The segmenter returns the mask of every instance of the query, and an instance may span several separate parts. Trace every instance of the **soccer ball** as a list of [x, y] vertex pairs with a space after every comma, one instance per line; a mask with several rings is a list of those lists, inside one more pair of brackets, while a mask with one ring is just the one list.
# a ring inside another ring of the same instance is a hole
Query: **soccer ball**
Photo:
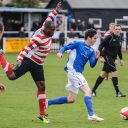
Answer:
[[128, 120], [128, 107], [125, 107], [121, 109], [120, 113], [120, 117], [124, 120]]

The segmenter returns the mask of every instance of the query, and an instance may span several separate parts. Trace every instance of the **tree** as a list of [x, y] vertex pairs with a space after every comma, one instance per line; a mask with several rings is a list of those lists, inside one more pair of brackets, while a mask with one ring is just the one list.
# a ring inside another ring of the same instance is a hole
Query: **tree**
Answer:
[[3, 0], [0, 0], [0, 6], [4, 5], [2, 4]]
[[21, 8], [19, 7], [24, 8], [36, 8], [40, 7], [40, 2], [42, 2], [42, 0], [11, 0], [11, 4], [16, 7], [17, 7]]

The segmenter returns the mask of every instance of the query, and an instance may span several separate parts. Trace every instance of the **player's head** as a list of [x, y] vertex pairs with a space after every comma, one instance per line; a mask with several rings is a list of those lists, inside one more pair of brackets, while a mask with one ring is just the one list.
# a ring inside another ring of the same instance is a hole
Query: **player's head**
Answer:
[[112, 32], [113, 32], [115, 24], [116, 23], [110, 23], [109, 26], [109, 31]]
[[0, 40], [2, 36], [4, 31], [4, 27], [3, 23], [0, 22]]
[[85, 33], [85, 37], [84, 37], [87, 44], [88, 42], [88, 45], [92, 46], [92, 44], [93, 46], [96, 41], [97, 37], [97, 31], [94, 29], [88, 29]]
[[114, 26], [114, 30], [113, 30], [115, 35], [120, 36], [122, 29], [121, 25], [117, 24]]
[[44, 26], [44, 30], [43, 30], [46, 35], [50, 37], [52, 37], [54, 33], [55, 29], [55, 25], [53, 21], [47, 21]]

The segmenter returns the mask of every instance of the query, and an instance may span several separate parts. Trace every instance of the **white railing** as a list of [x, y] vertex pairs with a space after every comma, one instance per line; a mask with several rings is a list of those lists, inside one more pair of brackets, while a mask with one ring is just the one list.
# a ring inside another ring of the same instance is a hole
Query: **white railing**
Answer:
[[[54, 40], [52, 44], [51, 50], [54, 51], [58, 51], [60, 47], [59, 44], [59, 33], [61, 32], [57, 31], [56, 31], [53, 37], [53, 41]], [[126, 31], [124, 31], [122, 32], [123, 36], [123, 40], [122, 47], [124, 51], [126, 48]], [[65, 44], [71, 42], [75, 40], [85, 40], [82, 38], [77, 38], [73, 39], [67, 38], [67, 35], [65, 38]], [[97, 49], [100, 43], [100, 38], [98, 38], [94, 46], [92, 47], [95, 49]], [[6, 31], [3, 33], [7, 34], [11, 34], [9, 35], [14, 34], [18, 34], [18, 31]], [[26, 34], [27, 32], [28, 34], [28, 38], [30, 38], [33, 32], [30, 32], [29, 34], [28, 31], [25, 31]], [[76, 31], [74, 32], [78, 33], [82, 35], [84, 33], [81, 31]], [[98, 29], [98, 33], [101, 34], [102, 34], [106, 31], [99, 31]], [[68, 32], [69, 34], [69, 31], [64, 32], [66, 33], [66, 36]]]

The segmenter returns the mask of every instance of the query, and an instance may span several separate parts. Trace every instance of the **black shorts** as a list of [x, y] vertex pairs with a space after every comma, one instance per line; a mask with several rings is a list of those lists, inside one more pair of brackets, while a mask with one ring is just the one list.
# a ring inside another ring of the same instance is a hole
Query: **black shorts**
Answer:
[[110, 72], [114, 72], [117, 71], [115, 63], [115, 59], [113, 59], [113, 58], [109, 56], [105, 56], [104, 59], [105, 57], [105, 63], [104, 63], [102, 71], [104, 71], [108, 73]]
[[35, 62], [28, 58], [24, 58], [24, 61], [23, 59], [22, 63], [20, 67], [15, 67], [14, 72], [17, 78], [21, 77], [23, 75], [27, 72], [29, 71], [31, 73], [32, 77], [36, 83], [36, 81], [44, 81], [45, 80], [44, 75], [43, 66], [41, 65], [36, 64]]

